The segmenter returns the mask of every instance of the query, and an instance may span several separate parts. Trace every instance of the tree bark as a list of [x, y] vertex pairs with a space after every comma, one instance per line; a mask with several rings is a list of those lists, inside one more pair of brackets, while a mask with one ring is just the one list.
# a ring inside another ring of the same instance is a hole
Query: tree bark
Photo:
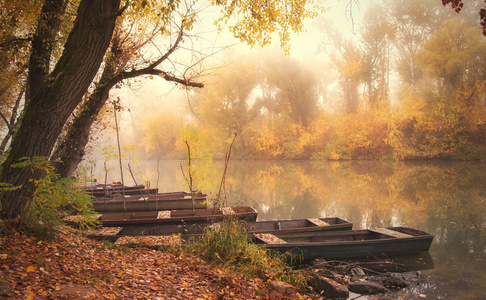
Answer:
[[35, 95], [45, 80], [49, 73], [49, 67], [54, 44], [56, 40], [61, 23], [62, 17], [65, 13], [66, 8], [69, 1], [67, 0], [46, 0], [42, 8], [36, 31], [33, 37], [32, 44], [32, 50], [29, 63], [28, 90], [26, 96], [26, 102], [30, 102], [30, 97]]
[[53, 71], [42, 84], [36, 94], [31, 97], [31, 101], [26, 105], [19, 129], [13, 138], [11, 148], [6, 160], [2, 165], [2, 173], [0, 177], [0, 182], [10, 183], [14, 186], [21, 186], [19, 190], [4, 192], [1, 200], [3, 218], [15, 218], [22, 215], [32, 198], [35, 188], [34, 180], [38, 180], [43, 174], [40, 170], [33, 171], [28, 168], [12, 168], [13, 164], [23, 157], [36, 157], [40, 156], [49, 157], [67, 119], [81, 101], [98, 70], [111, 40], [121, 0], [81, 0], [74, 26], [65, 44], [63, 53]]
[[[109, 81], [104, 84], [99, 85], [94, 92], [82, 106], [80, 112], [69, 126], [66, 136], [59, 144], [54, 153], [52, 159], [54, 161], [56, 168], [56, 172], [60, 174], [63, 177], [71, 177], [84, 156], [86, 147], [89, 140], [91, 128], [101, 110], [105, 104], [109, 96], [109, 91], [116, 83]], [[110, 71], [105, 69], [102, 76], [101, 81], [103, 82], [107, 75]]]

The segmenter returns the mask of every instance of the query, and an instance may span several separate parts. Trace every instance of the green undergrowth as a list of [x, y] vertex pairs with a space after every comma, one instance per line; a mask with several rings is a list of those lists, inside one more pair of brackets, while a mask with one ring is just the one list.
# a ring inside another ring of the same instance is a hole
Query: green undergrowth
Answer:
[[252, 243], [240, 221], [233, 219], [227, 219], [214, 226], [206, 228], [203, 235], [197, 238], [192, 238], [183, 246], [185, 251], [198, 255], [209, 263], [213, 263], [221, 265], [225, 269], [232, 269], [247, 275], [272, 280], [279, 280], [287, 282], [297, 287], [304, 287], [308, 279], [301, 273], [292, 269], [289, 264], [286, 256], [274, 252], [268, 251], [263, 247]]
[[[63, 218], [74, 215], [77, 222], [77, 226], [84, 228], [94, 225], [97, 213], [93, 209], [90, 196], [81, 188], [76, 180], [68, 178], [62, 178], [59, 174], [55, 173], [55, 169], [51, 161], [46, 157], [32, 157], [34, 158], [23, 157], [11, 167], [21, 169], [28, 168], [33, 174], [41, 171], [44, 175], [40, 178], [33, 181], [35, 185], [35, 191], [32, 198], [27, 204], [23, 210], [22, 214], [16, 220], [17, 227], [23, 227], [23, 231], [31, 231], [40, 236], [47, 238], [54, 234], [54, 228], [59, 225], [63, 224]], [[10, 184], [0, 182], [0, 193], [11, 192], [19, 189], [22, 186], [13, 186]], [[0, 204], [0, 213], [2, 208]]]

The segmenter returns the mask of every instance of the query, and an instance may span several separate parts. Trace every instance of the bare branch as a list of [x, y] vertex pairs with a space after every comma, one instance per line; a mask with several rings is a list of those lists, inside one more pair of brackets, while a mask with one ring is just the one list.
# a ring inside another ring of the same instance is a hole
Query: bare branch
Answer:
[[5, 48], [10, 48], [15, 44], [27, 42], [31, 42], [32, 41], [32, 37], [20, 38], [13, 37], [11, 38], [3, 40], [5, 41], [0, 42], [0, 49]]
[[184, 36], [184, 25], [182, 24], [178, 35], [176, 40], [166, 53], [146, 67], [141, 69], [134, 70], [126, 72], [122, 72], [117, 76], [112, 79], [108, 84], [113, 86], [114, 85], [122, 80], [137, 77], [143, 75], [155, 75], [163, 77], [167, 81], [175, 82], [189, 87], [197, 87], [201, 88], [204, 87], [204, 83], [195, 82], [188, 79], [183, 78], [179, 78], [175, 76], [171, 75], [167, 72], [156, 69], [154, 69], [158, 66], [163, 62], [177, 49], [179, 45], [182, 41]]
[[353, 16], [353, 5], [357, 5], [359, 8], [359, 0], [349, 0], [346, 6], [346, 17], [347, 17], [351, 20], [352, 26], [352, 30], [354, 34], [355, 31], [355, 24]]
[[128, 7], [128, 2], [121, 8], [120, 9], [115, 15], [117, 16], [115, 17], [117, 17], [121, 16], [123, 13]]
[[224, 201], [222, 201], [223, 206], [227, 205], [226, 186], [226, 179], [227, 169], [229, 162], [232, 150], [233, 145], [237, 136], [237, 134], [235, 133], [232, 141], [229, 148], [229, 152], [226, 154], [225, 159], [225, 164], [223, 174], [220, 185], [216, 200], [216, 204], [221, 204], [221, 198], [223, 192], [224, 194]]
[[176, 50], [180, 43], [183, 39], [184, 33], [184, 24], [182, 24], [177, 38], [175, 42], [164, 55], [147, 67], [149, 69], [153, 69], [159, 65], [164, 61]]
[[0, 116], [6, 125], [8, 129], [9, 132], [13, 131], [12, 130], [11, 124], [9, 123], [7, 119], [1, 111], [0, 112]]
[[167, 73], [163, 71], [157, 70], [153, 70], [159, 72], [157, 75], [161, 76], [167, 81], [175, 82], [186, 86], [202, 88], [204, 87], [204, 84], [199, 82], [194, 82], [189, 80], [178, 78]]

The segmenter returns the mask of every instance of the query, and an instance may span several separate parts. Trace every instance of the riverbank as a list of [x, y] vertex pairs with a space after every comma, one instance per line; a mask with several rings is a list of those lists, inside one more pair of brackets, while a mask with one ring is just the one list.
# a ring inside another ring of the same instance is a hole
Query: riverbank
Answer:
[[0, 298], [17, 299], [316, 299], [311, 295], [306, 295], [293, 289], [277, 288], [272, 280], [255, 279], [208, 264], [201, 259], [192, 255], [139, 248], [117, 247], [80, 236], [76, 231], [66, 228], [59, 228], [53, 238], [48, 239], [3, 226], [0, 236]]

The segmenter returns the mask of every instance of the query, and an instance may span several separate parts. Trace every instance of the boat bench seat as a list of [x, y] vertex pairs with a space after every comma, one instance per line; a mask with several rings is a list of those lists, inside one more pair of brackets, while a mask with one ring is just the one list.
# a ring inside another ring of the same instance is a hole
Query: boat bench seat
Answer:
[[165, 211], [158, 211], [157, 218], [157, 219], [170, 218], [171, 216], [171, 211], [167, 210], [163, 210]]
[[268, 233], [256, 233], [258, 234], [254, 234], [254, 236], [262, 241], [266, 244], [286, 244], [287, 242], [280, 238], [272, 234]]
[[371, 231], [382, 234], [392, 236], [397, 238], [401, 238], [412, 237], [414, 236], [408, 234], [399, 232], [394, 230], [392, 230], [385, 228], [377, 228], [375, 229], [370, 229], [370, 231]]
[[329, 226], [330, 224], [321, 220], [322, 219], [316, 218], [310, 218], [306, 220], [310, 221], [309, 222], [317, 226]]
[[233, 209], [232, 207], [222, 207], [221, 210], [222, 214], [226, 216], [231, 216], [236, 215], [236, 213]]

